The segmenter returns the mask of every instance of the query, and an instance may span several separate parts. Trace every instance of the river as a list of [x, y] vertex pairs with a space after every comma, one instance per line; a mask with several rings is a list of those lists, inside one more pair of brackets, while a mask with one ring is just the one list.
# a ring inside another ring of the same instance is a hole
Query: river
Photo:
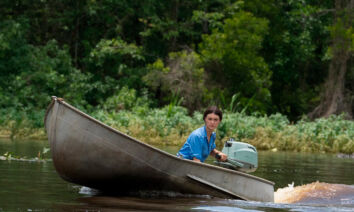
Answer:
[[[158, 193], [154, 192], [134, 194], [130, 196], [109, 196], [102, 194], [95, 190], [69, 183], [60, 178], [53, 166], [50, 156], [50, 152], [43, 154], [48, 146], [48, 141], [24, 140], [13, 141], [0, 138], [0, 211], [129, 211], [354, 211], [354, 159], [334, 154], [321, 154], [278, 152], [259, 152], [259, 168], [252, 174], [275, 182], [275, 203], [269, 203], [216, 198], [205, 195], [197, 196], [185, 195], [174, 193]], [[160, 147], [162, 149], [173, 154], [179, 149], [175, 147]], [[213, 159], [209, 159], [207, 163], [213, 163]]]

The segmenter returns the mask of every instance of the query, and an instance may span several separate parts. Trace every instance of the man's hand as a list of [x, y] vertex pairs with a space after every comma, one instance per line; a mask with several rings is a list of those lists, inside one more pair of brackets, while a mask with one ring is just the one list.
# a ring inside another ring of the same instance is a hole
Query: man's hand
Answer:
[[222, 152], [215, 149], [211, 152], [210, 156], [211, 155], [214, 156], [216, 159], [224, 162], [227, 161], [227, 155], [223, 153]]
[[224, 162], [227, 161], [227, 155], [221, 152], [217, 153], [216, 153], [215, 157], [216, 159]]
[[221, 156], [220, 161], [224, 161], [223, 162], [227, 161], [227, 155], [221, 152], [220, 152], [217, 154]]

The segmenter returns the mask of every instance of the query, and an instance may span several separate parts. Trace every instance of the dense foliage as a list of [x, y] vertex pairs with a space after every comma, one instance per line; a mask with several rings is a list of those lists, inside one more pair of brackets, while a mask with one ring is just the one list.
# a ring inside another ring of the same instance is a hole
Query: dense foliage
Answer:
[[[233, 121], [238, 119], [235, 114], [252, 115], [246, 117], [257, 117], [256, 122], [262, 123], [261, 117], [272, 117], [279, 112], [285, 120], [300, 121], [296, 126], [303, 124], [303, 117], [323, 102], [324, 84], [332, 59], [338, 60], [338, 49], [345, 49], [347, 56], [342, 64], [347, 64], [342, 80], [343, 84], [334, 86], [340, 87], [347, 105], [353, 105], [354, 69], [351, 65], [353, 60], [354, 42], [351, 1], [345, 1], [338, 8], [338, 0], [315, 1], [309, 0], [292, 1], [268, 0], [220, 0], [162, 1], [158, 0], [140, 1], [111, 0], [93, 1], [55, 1], [3, 0], [0, 5], [0, 125], [5, 126], [14, 134], [23, 126], [38, 128], [43, 126], [44, 110], [52, 95], [60, 96], [86, 111], [104, 114], [116, 121], [125, 119], [121, 111], [135, 111], [131, 114], [164, 113], [171, 115], [171, 105], [183, 106], [177, 114], [192, 115], [213, 103], [229, 111]], [[164, 136], [169, 127], [182, 126], [181, 134], [195, 126], [193, 119], [185, 118], [187, 126], [171, 118], [170, 123], [162, 123], [155, 131]], [[131, 96], [142, 98], [141, 102], [126, 104]], [[224, 131], [224, 135], [237, 134], [241, 139], [245, 132]], [[341, 47], [332, 43], [340, 38], [347, 44]], [[225, 121], [221, 127], [232, 126], [236, 124]], [[149, 126], [149, 115], [142, 126]], [[253, 133], [262, 133], [252, 126]], [[125, 117], [133, 120], [139, 118]]]

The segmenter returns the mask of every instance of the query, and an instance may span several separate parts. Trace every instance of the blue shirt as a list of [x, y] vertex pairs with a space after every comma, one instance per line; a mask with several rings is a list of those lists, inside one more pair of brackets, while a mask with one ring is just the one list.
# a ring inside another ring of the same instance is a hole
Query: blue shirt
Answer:
[[177, 154], [177, 156], [182, 156], [183, 158], [193, 160], [194, 157], [198, 159], [202, 162], [206, 161], [205, 160], [209, 155], [211, 151], [215, 149], [216, 145], [215, 146], [215, 141], [216, 135], [214, 131], [210, 137], [210, 141], [208, 143], [207, 136], [206, 127], [204, 126], [192, 132], [183, 146]]

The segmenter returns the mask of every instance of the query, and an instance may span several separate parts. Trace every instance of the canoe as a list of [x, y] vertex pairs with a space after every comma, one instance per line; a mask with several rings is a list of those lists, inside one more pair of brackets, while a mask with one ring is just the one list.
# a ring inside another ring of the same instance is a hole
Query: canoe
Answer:
[[156, 191], [163, 192], [174, 192], [181, 194], [209, 195], [215, 197], [270, 202], [274, 202], [274, 183], [264, 179], [244, 173], [208, 164], [195, 162], [190, 160], [182, 159], [142, 142], [119, 131], [93, 118], [72, 106], [60, 98], [52, 97], [52, 101], [48, 107], [45, 118], [45, 127], [50, 145], [54, 167], [59, 174], [65, 181], [112, 193]]

